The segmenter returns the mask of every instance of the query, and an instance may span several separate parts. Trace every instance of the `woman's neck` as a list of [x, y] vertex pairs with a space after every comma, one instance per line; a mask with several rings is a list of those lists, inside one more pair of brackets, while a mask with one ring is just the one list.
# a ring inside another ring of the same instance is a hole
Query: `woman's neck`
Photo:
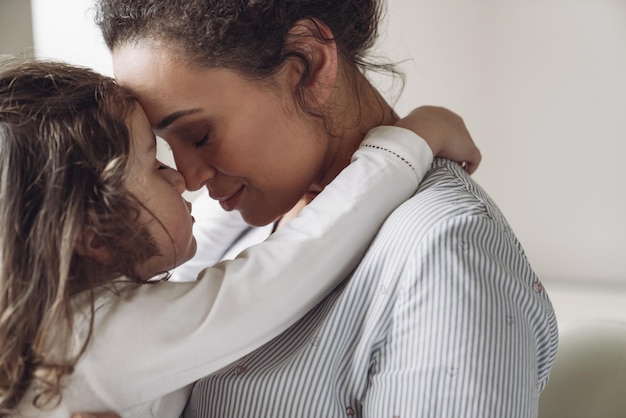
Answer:
[[319, 192], [339, 174], [350, 162], [351, 156], [357, 149], [369, 130], [382, 125], [392, 125], [399, 119], [392, 108], [372, 84], [358, 70], [354, 70], [352, 75], [342, 74], [342, 82], [338, 86], [333, 106], [328, 117], [330, 121], [329, 127], [335, 135], [329, 139], [328, 153], [319, 179], [311, 187], [310, 192]]
[[330, 138], [329, 150], [319, 179], [311, 185], [310, 189], [292, 209], [281, 217], [274, 227], [277, 231], [287, 222], [296, 217], [305, 206], [350, 163], [352, 155], [357, 149], [369, 130], [382, 125], [392, 125], [398, 120], [398, 116], [375, 88], [369, 82], [360, 72], [354, 86], [358, 86], [358, 95], [354, 94], [354, 90], [349, 89], [341, 105], [336, 107], [333, 114], [329, 116], [331, 122], [330, 127], [336, 135]]

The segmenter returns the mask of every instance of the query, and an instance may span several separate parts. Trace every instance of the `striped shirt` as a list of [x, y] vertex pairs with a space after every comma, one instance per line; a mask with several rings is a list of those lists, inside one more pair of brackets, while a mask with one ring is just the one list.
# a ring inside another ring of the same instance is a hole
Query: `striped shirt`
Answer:
[[538, 395], [546, 384], [557, 346], [557, 323], [551, 304], [513, 232], [494, 203], [458, 165], [445, 160], [436, 160], [416, 194], [389, 217], [352, 276], [286, 332], [244, 358], [197, 383], [184, 413], [185, 417], [245, 418], [266, 417], [294, 418], [369, 417], [375, 418], [418, 417], [492, 417], [496, 418], [537, 417]]

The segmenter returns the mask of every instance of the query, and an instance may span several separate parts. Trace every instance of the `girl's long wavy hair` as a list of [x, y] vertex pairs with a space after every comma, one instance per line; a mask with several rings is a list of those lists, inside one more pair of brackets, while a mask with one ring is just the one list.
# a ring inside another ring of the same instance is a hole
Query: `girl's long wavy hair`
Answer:
[[[111, 288], [115, 278], [123, 275], [132, 281], [141, 281], [133, 268], [157, 252], [148, 230], [136, 224], [140, 205], [125, 188], [130, 159], [130, 134], [126, 123], [136, 104], [135, 100], [111, 79], [86, 69], [59, 63], [13, 59], [0, 64], [0, 417], [10, 414], [21, 401], [29, 387], [35, 388], [35, 407], [55, 406], [61, 397], [62, 379], [72, 372], [91, 335], [95, 289]], [[75, 243], [87, 231], [115, 254], [112, 264], [102, 265], [75, 252]], [[71, 346], [76, 309], [86, 309], [89, 320], [89, 337], [78, 347]], [[77, 298], [87, 302], [84, 306], [76, 306]]]

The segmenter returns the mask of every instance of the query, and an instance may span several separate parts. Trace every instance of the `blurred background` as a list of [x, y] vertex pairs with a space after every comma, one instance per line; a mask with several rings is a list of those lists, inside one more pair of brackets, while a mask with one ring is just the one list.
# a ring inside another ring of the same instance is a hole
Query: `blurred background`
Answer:
[[[530, 260], [552, 298], [560, 323], [596, 319], [626, 319], [626, 173], [622, 165], [626, 155], [626, 0], [389, 0], [381, 29], [380, 41], [372, 54], [387, 62], [396, 62], [407, 78], [404, 87], [382, 75], [372, 75], [402, 116], [418, 105], [431, 104], [448, 107], [462, 116], [483, 153], [483, 162], [475, 177], [497, 202], [518, 234]], [[110, 56], [93, 21], [92, 0], [0, 0], [0, 54], [26, 54], [78, 63], [112, 76]]]

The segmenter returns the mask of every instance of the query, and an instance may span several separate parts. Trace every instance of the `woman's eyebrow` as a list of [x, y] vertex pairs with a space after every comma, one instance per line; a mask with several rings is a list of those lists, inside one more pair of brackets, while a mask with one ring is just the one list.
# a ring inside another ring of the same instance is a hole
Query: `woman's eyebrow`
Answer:
[[176, 120], [184, 116], [197, 113], [202, 110], [199, 108], [190, 109], [177, 111], [176, 111], [166, 116], [155, 126], [155, 130], [162, 130], [168, 127], [172, 123]]

